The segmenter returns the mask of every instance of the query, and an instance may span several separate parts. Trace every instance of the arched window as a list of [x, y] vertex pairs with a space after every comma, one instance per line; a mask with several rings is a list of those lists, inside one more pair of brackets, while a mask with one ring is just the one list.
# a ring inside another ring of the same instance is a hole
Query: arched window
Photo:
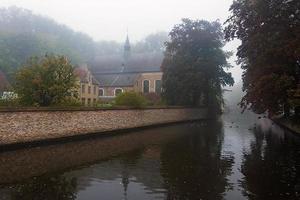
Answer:
[[99, 96], [104, 96], [104, 90], [105, 89], [101, 88], [99, 90]]
[[143, 93], [149, 93], [150, 85], [150, 84], [149, 80], [144, 80], [143, 83]]
[[121, 88], [116, 88], [114, 91], [114, 95], [117, 96], [123, 92], [123, 89]]
[[162, 90], [161, 81], [162, 80], [155, 80], [155, 93], [156, 93], [160, 94]]

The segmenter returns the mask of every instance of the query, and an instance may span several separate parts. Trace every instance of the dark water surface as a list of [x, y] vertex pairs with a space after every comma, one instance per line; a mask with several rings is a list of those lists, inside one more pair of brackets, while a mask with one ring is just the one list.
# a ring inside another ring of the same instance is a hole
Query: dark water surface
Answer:
[[258, 120], [256, 115], [242, 115], [233, 112], [224, 115], [221, 120], [176, 125], [134, 132], [112, 137], [100, 138], [82, 141], [9, 152], [0, 153], [0, 199], [35, 200], [56, 199], [60, 200], [69, 199], [107, 200], [122, 199], [138, 200], [149, 199], [200, 199], [204, 200], [209, 199], [215, 200], [222, 199], [294, 200], [300, 198], [300, 137], [294, 135], [281, 129], [265, 118]]

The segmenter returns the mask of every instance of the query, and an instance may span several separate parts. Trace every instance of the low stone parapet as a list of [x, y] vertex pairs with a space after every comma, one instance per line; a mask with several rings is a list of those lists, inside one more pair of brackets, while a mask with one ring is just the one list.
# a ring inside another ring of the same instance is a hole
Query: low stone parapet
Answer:
[[82, 110], [78, 109], [72, 110], [52, 110], [43, 109], [41, 110], [4, 110], [0, 111], [0, 146], [5, 146], [17, 144], [28, 143], [39, 141], [56, 140], [92, 134], [103, 134], [109, 132], [125, 129], [132, 129], [142, 127], [172, 123], [205, 119], [207, 118], [207, 112], [205, 108], [180, 108], [158, 108], [136, 109], [88, 109]]

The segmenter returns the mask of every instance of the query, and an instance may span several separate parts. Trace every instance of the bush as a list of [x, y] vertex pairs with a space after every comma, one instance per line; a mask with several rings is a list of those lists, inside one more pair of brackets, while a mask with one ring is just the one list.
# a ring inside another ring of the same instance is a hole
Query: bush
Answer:
[[147, 99], [146, 101], [145, 97], [138, 93], [134, 92], [124, 92], [116, 97], [115, 101], [115, 105], [120, 106], [127, 106], [140, 108], [146, 106], [147, 102]]
[[16, 107], [20, 106], [20, 104], [19, 99], [15, 98], [17, 99], [0, 99], [0, 107]]
[[74, 97], [67, 97], [59, 103], [51, 105], [54, 107], [81, 107], [82, 105], [80, 101], [78, 101], [80, 100]]
[[142, 95], [146, 98], [147, 102], [148, 105], [153, 106], [160, 105], [164, 105], [164, 102], [163, 102], [161, 97], [160, 94], [159, 94], [152, 92], [150, 93], [149, 93]]
[[2, 97], [0, 94], [0, 106], [7, 107], [17, 107], [21, 105], [19, 100], [18, 95], [17, 95], [13, 92], [3, 92]]

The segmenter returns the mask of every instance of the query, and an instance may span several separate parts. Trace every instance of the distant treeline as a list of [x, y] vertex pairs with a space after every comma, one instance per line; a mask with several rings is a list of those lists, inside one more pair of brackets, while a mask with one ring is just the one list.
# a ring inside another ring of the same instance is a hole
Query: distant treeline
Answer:
[[[9, 8], [0, 8], [0, 72], [4, 73], [8, 78], [8, 81], [12, 79], [14, 72], [26, 62], [26, 60], [32, 56], [41, 56], [50, 53], [58, 54], [67, 56], [74, 65], [83, 63], [95, 65], [95, 60], [97, 60], [97, 66], [105, 65], [106, 60], [100, 59], [94, 59], [100, 57], [116, 55], [121, 55], [123, 51], [123, 43], [112, 41], [101, 41], [97, 42], [87, 35], [79, 32], [76, 32], [64, 25], [59, 24], [53, 20], [44, 16], [37, 15], [28, 10], [16, 7], [11, 7]], [[160, 57], [162, 57], [164, 47], [164, 43], [168, 38], [167, 33], [163, 32], [159, 32], [148, 36], [144, 39], [132, 45], [132, 53], [151, 53]]]

